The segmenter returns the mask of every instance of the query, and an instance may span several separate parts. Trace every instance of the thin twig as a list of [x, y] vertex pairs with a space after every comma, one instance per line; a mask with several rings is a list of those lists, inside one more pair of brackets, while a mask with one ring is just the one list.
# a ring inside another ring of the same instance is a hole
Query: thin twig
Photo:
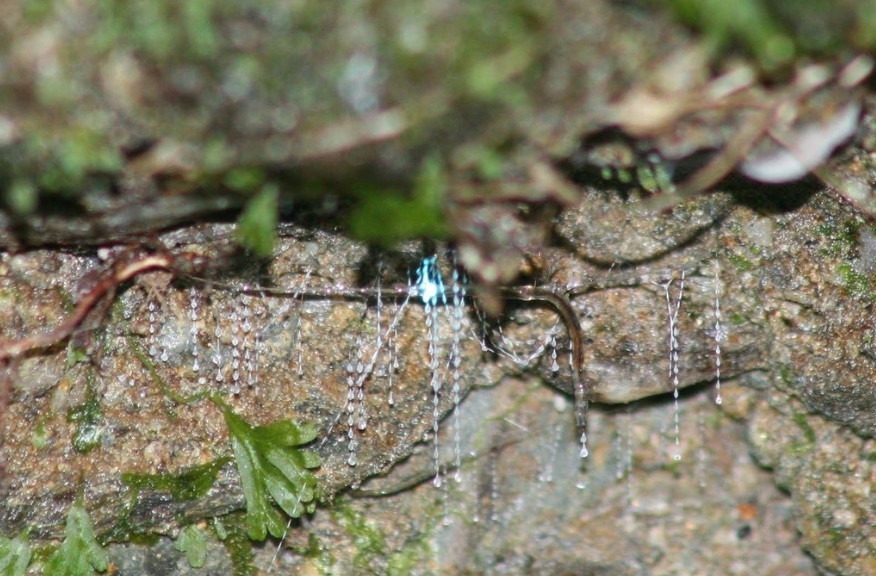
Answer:
[[558, 312], [566, 326], [572, 345], [572, 364], [571, 369], [573, 386], [577, 411], [577, 423], [580, 428], [584, 429], [589, 396], [589, 390], [582, 375], [584, 363], [583, 343], [581, 326], [576, 313], [567, 297], [563, 295], [548, 289], [534, 286], [519, 286], [502, 289], [502, 294], [506, 297], [522, 301], [542, 301], [548, 303]]
[[93, 307], [107, 294], [114, 291], [116, 287], [140, 273], [156, 269], [163, 269], [168, 270], [173, 268], [174, 257], [167, 255], [150, 255], [135, 261], [127, 263], [121, 266], [117, 265], [88, 291], [77, 304], [72, 314], [57, 327], [49, 332], [34, 334], [20, 340], [0, 343], [0, 360], [17, 357], [31, 350], [49, 347], [69, 337], [82, 322]]

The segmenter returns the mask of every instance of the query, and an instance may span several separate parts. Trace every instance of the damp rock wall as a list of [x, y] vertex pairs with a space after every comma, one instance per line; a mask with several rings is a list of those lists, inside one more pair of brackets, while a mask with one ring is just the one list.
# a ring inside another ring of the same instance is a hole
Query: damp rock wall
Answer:
[[[112, 533], [123, 516], [127, 531], [175, 535], [180, 525], [243, 508], [237, 471], [227, 463], [203, 498], [182, 502], [159, 490], [134, 494], [121, 475], [175, 473], [231, 454], [221, 412], [206, 399], [182, 404], [174, 398], [208, 390], [219, 394], [252, 423], [290, 418], [317, 426], [314, 450], [323, 458], [317, 476], [324, 502], [335, 502], [289, 533], [291, 551], [314, 533], [332, 552], [311, 557], [286, 551], [278, 562], [354, 562], [362, 550], [342, 551], [359, 522], [384, 539], [380, 563], [406, 551], [418, 558], [417, 571], [457, 570], [469, 556], [435, 555], [457, 538], [482, 542], [476, 561], [501, 573], [519, 573], [535, 565], [549, 571], [601, 566], [636, 574], [659, 573], [700, 546], [720, 549], [731, 566], [780, 565], [798, 529], [818, 565], [842, 574], [868, 574], [871, 555], [872, 412], [873, 393], [866, 324], [859, 319], [871, 296], [842, 271], [862, 267], [858, 236], [868, 221], [829, 195], [818, 194], [793, 211], [770, 215], [723, 195], [701, 199], [664, 218], [655, 230], [643, 230], [629, 200], [595, 190], [584, 195], [580, 210], [563, 215], [554, 245], [543, 253], [547, 287], [568, 295], [586, 337], [584, 374], [598, 405], [587, 422], [590, 457], [578, 459], [569, 373], [571, 340], [561, 317], [548, 303], [512, 301], [502, 324], [488, 324], [467, 299], [456, 330], [452, 304], [437, 306], [437, 340], [432, 341], [424, 305], [411, 288], [424, 255], [417, 244], [378, 254], [331, 232], [285, 227], [275, 257], [265, 267], [242, 263], [198, 277], [172, 277], [166, 272], [145, 273], [121, 288], [101, 323], [81, 328], [70, 341], [16, 361], [10, 403], [4, 414], [4, 533], [30, 529], [32, 538], [59, 537], [66, 511], [77, 498], [102, 504], [89, 509], [99, 532]], [[88, 274], [106, 264], [97, 256], [40, 251], [4, 257], [5, 325], [14, 327], [13, 338], [46, 328], [41, 318], [63, 318]], [[605, 246], [595, 229], [572, 251], [568, 246], [593, 210], [615, 215], [613, 231], [634, 225], [647, 240], [625, 265], [603, 264], [587, 254]], [[230, 225], [173, 233], [174, 248], [206, 252], [228, 240]], [[543, 534], [551, 562], [513, 540], [531, 541], [532, 514], [565, 519]], [[747, 455], [751, 449], [792, 498], [786, 502]], [[670, 315], [675, 313], [679, 402], [670, 362]], [[418, 519], [411, 533], [394, 528], [396, 505]], [[430, 343], [438, 355], [441, 392], [434, 404]], [[636, 551], [634, 563], [606, 543], [622, 536]], [[689, 573], [720, 564], [718, 557], [696, 555]], [[700, 541], [677, 531], [689, 525], [705, 526]], [[450, 293], [450, 255], [442, 252], [440, 264]], [[571, 544], [584, 531], [595, 540], [587, 548]], [[459, 379], [450, 368], [455, 344], [460, 352]], [[368, 286], [368, 297], [350, 297], [348, 287]], [[801, 574], [812, 573], [804, 557], [793, 556]], [[719, 345], [722, 388], [714, 388]], [[836, 345], [850, 362], [837, 370]], [[437, 444], [433, 432], [436, 409], [442, 421]], [[367, 368], [361, 399], [354, 381]], [[762, 538], [752, 555], [747, 533]], [[832, 367], [808, 371], [822, 356]], [[91, 420], [72, 418], [91, 405]], [[377, 487], [366, 479], [387, 473]]]

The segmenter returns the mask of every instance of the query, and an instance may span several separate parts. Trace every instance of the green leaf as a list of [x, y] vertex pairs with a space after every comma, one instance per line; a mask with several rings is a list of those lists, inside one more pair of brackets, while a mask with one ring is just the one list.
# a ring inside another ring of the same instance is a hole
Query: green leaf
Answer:
[[31, 558], [32, 552], [26, 537], [22, 536], [10, 539], [0, 536], [0, 574], [8, 576], [24, 576]]
[[92, 523], [89, 514], [80, 503], [73, 504], [68, 513], [65, 531], [65, 538], [60, 547], [48, 559], [44, 572], [45, 576], [93, 576], [96, 572], [102, 572], [107, 569], [109, 562], [107, 553], [96, 540]]
[[195, 525], [190, 525], [183, 528], [180, 532], [174, 544], [175, 549], [185, 553], [189, 565], [194, 568], [199, 568], [203, 566], [206, 560], [207, 535], [202, 529]]
[[228, 536], [228, 532], [223, 522], [221, 517], [212, 517], [212, 527], [214, 531], [217, 538], [221, 541], [225, 541]]
[[290, 420], [275, 422], [264, 426], [254, 427], [232, 411], [226, 404], [217, 402], [223, 412], [231, 438], [236, 462], [241, 479], [247, 506], [246, 526], [249, 537], [254, 540], [263, 540], [269, 532], [273, 537], [281, 537], [285, 529], [285, 521], [273, 504], [277, 504], [288, 516], [295, 517], [315, 509], [316, 479], [309, 469], [318, 467], [321, 463], [319, 457], [314, 453], [296, 448], [313, 440], [316, 435], [315, 428], [305, 425], [298, 425]]
[[284, 446], [292, 446], [305, 444], [310, 442], [315, 439], [317, 435], [317, 431], [314, 426], [307, 424], [303, 424], [299, 425], [292, 421], [288, 420], [282, 420], [255, 429], [255, 432], [264, 442], [278, 444]]
[[272, 253], [276, 237], [276, 228], [278, 220], [278, 211], [279, 191], [275, 184], [266, 184], [256, 196], [251, 199], [239, 219], [236, 232], [237, 239], [241, 245], [250, 250], [258, 257], [269, 257]]

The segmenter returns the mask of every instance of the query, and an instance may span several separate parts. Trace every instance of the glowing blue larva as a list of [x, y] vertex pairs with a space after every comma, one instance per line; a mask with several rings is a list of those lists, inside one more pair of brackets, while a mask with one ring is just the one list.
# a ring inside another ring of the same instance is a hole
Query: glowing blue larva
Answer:
[[415, 284], [416, 292], [425, 305], [433, 307], [437, 306], [440, 298], [441, 303], [445, 304], [447, 303], [443, 279], [437, 265], [437, 254], [431, 257], [423, 259], [417, 272], [417, 279]]

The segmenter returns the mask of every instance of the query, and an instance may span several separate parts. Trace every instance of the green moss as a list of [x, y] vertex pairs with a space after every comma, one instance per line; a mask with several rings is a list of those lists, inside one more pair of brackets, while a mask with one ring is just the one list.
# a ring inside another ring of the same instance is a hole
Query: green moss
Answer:
[[[391, 576], [404, 576], [429, 563], [433, 554], [430, 543], [431, 530], [442, 523], [446, 510], [446, 501], [440, 496], [422, 512], [415, 522], [424, 529], [405, 540], [401, 548], [391, 549], [385, 533], [370, 523], [365, 513], [346, 502], [339, 502], [330, 510], [338, 524], [343, 527], [354, 545], [353, 572], [357, 574], [387, 574]], [[322, 567], [328, 572], [335, 561], [325, 550], [318, 550], [318, 558]]]
[[387, 572], [388, 576], [406, 576], [412, 573], [416, 567], [426, 565], [431, 555], [431, 550], [427, 541], [423, 538], [416, 539], [406, 542], [402, 549], [394, 553], [389, 557], [387, 565]]
[[683, 463], [679, 460], [671, 459], [662, 464], [662, 468], [671, 474], [673, 478], [677, 479], [681, 478], [684, 471], [683, 468]]
[[245, 515], [237, 513], [224, 516], [220, 525], [223, 535], [219, 538], [231, 558], [234, 576], [250, 576], [256, 573], [256, 569], [253, 563], [252, 541], [248, 538], [247, 533]]
[[31, 434], [31, 445], [38, 450], [44, 449], [48, 444], [49, 435], [46, 429], [45, 422], [41, 419], [35, 427]]
[[[834, 528], [830, 528], [824, 532], [825, 544], [825, 548], [828, 550], [835, 550], [843, 544], [849, 537], [849, 533], [846, 531]], [[824, 523], [827, 524], [833, 521], [832, 514], [828, 512], [828, 517], [824, 519]]]
[[727, 257], [728, 259], [739, 271], [744, 272], [752, 270], [754, 266], [752, 262], [743, 256], [735, 252], [729, 252], [728, 250]]
[[808, 418], [807, 414], [798, 412], [793, 414], [792, 418], [795, 423], [803, 432], [807, 442], [810, 444], [814, 444], [816, 440], [816, 434], [808, 422]]
[[[188, 396], [181, 395], [169, 388], [151, 360], [134, 337], [129, 335], [126, 340], [131, 351], [149, 374], [153, 382], [158, 388], [163, 395], [176, 404], [187, 405], [202, 399], [210, 397], [209, 392], [201, 392]], [[171, 408], [167, 413], [169, 418], [176, 419], [178, 414]]]
[[749, 322], [749, 319], [745, 315], [735, 312], [729, 315], [729, 320], [732, 325], [736, 326], [740, 326], [745, 324]]
[[[16, 171], [22, 175], [21, 185], [36, 186], [45, 191], [76, 196], [81, 194], [83, 188], [89, 188], [97, 185], [101, 182], [95, 175], [116, 172], [121, 168], [122, 159], [119, 153], [105, 137], [102, 132], [103, 127], [95, 120], [96, 126], [82, 126], [75, 123], [87, 121], [83, 119], [69, 119], [70, 125], [55, 125], [56, 132], [34, 133], [24, 144], [29, 161], [18, 167]], [[43, 99], [56, 98], [50, 93], [41, 95]], [[56, 103], [46, 103], [46, 107], [55, 107]]]
[[355, 573], [360, 574], [379, 574], [377, 567], [377, 560], [385, 557], [387, 550], [385, 536], [378, 530], [369, 524], [364, 515], [348, 506], [338, 505], [333, 511], [336, 518], [352, 539], [355, 545], [355, 555], [353, 560]]
[[89, 360], [89, 356], [86, 350], [83, 349], [76, 346], [71, 342], [67, 349], [67, 353], [66, 366], [68, 369], [78, 363], [84, 363]]
[[787, 386], [794, 387], [795, 383], [794, 381], [795, 377], [791, 369], [786, 365], [781, 365], [779, 368], [779, 376], [782, 382]]
[[169, 493], [175, 501], [188, 501], [203, 497], [215, 483], [218, 473], [224, 465], [232, 460], [228, 457], [224, 457], [205, 464], [188, 468], [177, 474], [166, 473], [162, 474], [145, 474], [123, 473], [121, 477], [121, 482], [136, 493], [142, 490], [149, 490]]
[[292, 550], [297, 554], [303, 557], [315, 560], [318, 567], [322, 573], [331, 573], [331, 567], [335, 562], [334, 558], [331, 553], [331, 547], [323, 543], [315, 533], [309, 532], [306, 546], [300, 547], [293, 547]]
[[806, 442], [799, 442], [795, 441], [788, 444], [788, 453], [795, 456], [805, 456], [813, 451], [813, 444]]
[[817, 233], [824, 238], [824, 245], [818, 252], [823, 255], [834, 258], [847, 258], [851, 256], [853, 250], [857, 247], [858, 243], [860, 224], [855, 221], [850, 220], [844, 222], [840, 225], [833, 222], [829, 222], [823, 223], [816, 227]]
[[81, 453], [88, 453], [101, 442], [103, 433], [102, 419], [103, 415], [99, 400], [95, 397], [91, 397], [84, 403], [70, 409], [67, 414], [67, 421], [77, 425], [72, 439], [73, 449]]
[[840, 277], [842, 284], [847, 291], [853, 295], [858, 296], [867, 297], [872, 295], [872, 282], [870, 276], [857, 272], [849, 263], [841, 263], [836, 268], [837, 272]]

